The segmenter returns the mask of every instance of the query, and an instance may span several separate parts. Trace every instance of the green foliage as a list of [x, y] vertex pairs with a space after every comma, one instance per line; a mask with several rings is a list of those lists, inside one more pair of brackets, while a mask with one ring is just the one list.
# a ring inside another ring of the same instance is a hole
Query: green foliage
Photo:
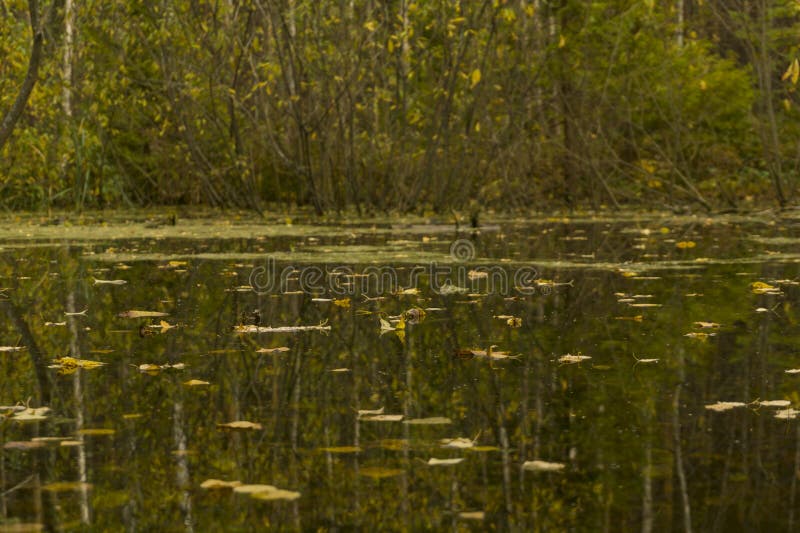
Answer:
[[[0, 165], [0, 182], [6, 207], [72, 206], [78, 208], [125, 203], [199, 203], [257, 208], [265, 201], [311, 204], [319, 211], [347, 206], [410, 209], [461, 207], [471, 200], [507, 208], [528, 206], [702, 201], [706, 206], [768, 199], [773, 193], [770, 182], [748, 180], [759, 170], [788, 180], [791, 193], [798, 131], [794, 90], [777, 82], [765, 86], [766, 70], [779, 68], [781, 54], [791, 53], [798, 14], [789, 2], [741, 12], [714, 2], [695, 7], [679, 27], [674, 4], [621, 0], [539, 2], [502, 0], [366, 3], [319, 1], [215, 3], [195, 2], [109, 4], [93, 0], [75, 4], [71, 80], [64, 77], [63, 16], [52, 23], [38, 85]], [[25, 69], [30, 38], [25, 6], [18, 2], [0, 13], [0, 113], [9, 108]], [[72, 96], [72, 114], [63, 109], [65, 88]]]

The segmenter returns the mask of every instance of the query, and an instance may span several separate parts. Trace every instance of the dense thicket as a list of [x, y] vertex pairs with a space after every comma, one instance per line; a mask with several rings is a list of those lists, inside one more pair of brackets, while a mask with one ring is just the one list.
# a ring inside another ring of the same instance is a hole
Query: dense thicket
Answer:
[[362, 209], [458, 209], [470, 202], [509, 208], [533, 206], [701, 205], [718, 209], [752, 203], [789, 203], [794, 198], [800, 161], [796, 94], [791, 80], [780, 80], [797, 49], [798, 9], [795, 0], [430, 0], [265, 0], [82, 2], [60, 0], [50, 17], [51, 4], [10, 0], [0, 6], [0, 115], [10, 110], [23, 82], [33, 43], [29, 9], [38, 9], [44, 43], [37, 84], [9, 141], [3, 146], [0, 164], [1, 202], [7, 207], [96, 206], [120, 204], [199, 203], [260, 208], [273, 201], [311, 205], [318, 211], [351, 207]]

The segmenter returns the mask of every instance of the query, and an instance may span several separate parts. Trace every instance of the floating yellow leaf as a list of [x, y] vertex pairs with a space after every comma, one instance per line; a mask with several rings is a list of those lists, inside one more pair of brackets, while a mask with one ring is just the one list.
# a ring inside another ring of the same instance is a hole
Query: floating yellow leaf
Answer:
[[712, 322], [707, 322], [697, 321], [693, 323], [693, 324], [701, 328], [719, 328], [720, 324]]
[[184, 381], [184, 385], [192, 387], [206, 386], [210, 385], [210, 383], [206, 381], [194, 379], [192, 379], [185, 382]]
[[788, 408], [790, 409], [785, 409], [777, 411], [774, 418], [783, 419], [796, 419], [799, 413], [800, 415], [800, 411], [792, 408]]
[[112, 436], [116, 433], [114, 429], [106, 428], [85, 428], [77, 431], [77, 435], [88, 436]]
[[264, 491], [252, 493], [251, 497], [255, 499], [267, 501], [280, 500], [292, 501], [298, 499], [301, 495], [301, 493], [282, 489], [278, 489], [271, 491]]
[[753, 402], [762, 407], [787, 407], [791, 405], [791, 402], [788, 400], [769, 400], [765, 401], [759, 401]]
[[397, 415], [380, 414], [376, 415], [359, 416], [359, 420], [363, 421], [384, 422], [393, 422], [400, 421], [404, 418], [402, 414]]
[[259, 430], [263, 428], [262, 424], [248, 421], [232, 421], [234, 422], [216, 424], [218, 429], [243, 430]]
[[463, 449], [470, 448], [474, 447], [474, 441], [468, 438], [460, 437], [461, 438], [443, 439], [440, 440], [440, 444], [444, 447], [454, 448], [459, 449]]
[[392, 477], [404, 474], [404, 470], [399, 469], [376, 466], [374, 467], [364, 467], [359, 470], [359, 474], [368, 477], [375, 479], [380, 479], [385, 478]]
[[680, 249], [688, 249], [696, 247], [696, 243], [693, 241], [678, 241], [675, 246]]
[[452, 458], [444, 459], [430, 458], [426, 464], [430, 466], [446, 466], [455, 465], [461, 463], [465, 458]]
[[507, 325], [513, 328], [518, 328], [522, 326], [522, 319], [518, 317], [514, 317], [507, 319], [506, 324], [507, 322]]
[[259, 492], [270, 491], [275, 491], [280, 489], [272, 485], [260, 484], [239, 484], [233, 488], [235, 493], [247, 494], [251, 494]]
[[575, 355], [571, 354], [566, 354], [558, 357], [558, 362], [562, 364], [575, 364], [580, 363], [586, 360], [591, 359], [591, 356], [587, 356], [580, 354]]
[[337, 446], [335, 447], [324, 447], [318, 448], [318, 451], [323, 452], [337, 454], [343, 454], [358, 453], [362, 451], [360, 447], [354, 446]]
[[14, 413], [11, 419], [19, 422], [36, 421], [43, 420], [47, 418], [51, 410], [49, 407], [29, 408]]
[[554, 462], [550, 462], [538, 460], [534, 460], [532, 461], [525, 461], [523, 464], [523, 469], [525, 470], [537, 472], [561, 472], [565, 468], [565, 464], [561, 463]]
[[227, 481], [216, 479], [208, 479], [201, 483], [200, 487], [207, 490], [233, 489], [234, 488], [242, 485], [241, 481]]
[[466, 520], [485, 520], [485, 512], [481, 511], [463, 511], [458, 513], [458, 518]]
[[721, 412], [745, 406], [746, 404], [742, 402], [730, 402], [718, 401], [717, 403], [711, 404], [705, 406], [706, 409], [718, 412]]
[[274, 348], [261, 348], [257, 350], [256, 349], [256, 353], [279, 353], [286, 352], [290, 350], [290, 348], [286, 347], [278, 347]]
[[0, 346], [0, 352], [13, 352], [21, 350], [25, 348], [24, 346]]
[[333, 304], [336, 306], [347, 309], [351, 306], [351, 299], [349, 298], [342, 298], [344, 299], [339, 299], [333, 300]]
[[446, 417], [430, 417], [426, 418], [422, 418], [412, 419], [404, 421], [405, 424], [416, 425], [438, 425], [451, 424], [452, 420]]
[[757, 294], [776, 293], [780, 293], [780, 289], [765, 282], [757, 281], [758, 282], [753, 282], [750, 286], [753, 293]]
[[130, 310], [119, 313], [118, 316], [122, 318], [142, 318], [161, 317], [168, 316], [168, 313], [154, 311], [136, 310]]

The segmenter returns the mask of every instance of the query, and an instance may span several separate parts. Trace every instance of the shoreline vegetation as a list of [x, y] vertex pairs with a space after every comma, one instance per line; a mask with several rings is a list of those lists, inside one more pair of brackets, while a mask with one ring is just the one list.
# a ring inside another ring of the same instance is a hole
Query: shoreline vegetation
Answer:
[[263, 212], [275, 205], [308, 208], [316, 217], [350, 210], [359, 216], [388, 212], [463, 217], [465, 226], [477, 225], [477, 213], [496, 210], [664, 209], [680, 213], [754, 211], [796, 205], [800, 172], [797, 38], [800, 16], [795, 0], [764, 2], [601, 0], [519, 0], [352, 2], [305, 0], [165, 3], [33, 0], [0, 5], [0, 208], [7, 210], [73, 210], [147, 206], [211, 206]]

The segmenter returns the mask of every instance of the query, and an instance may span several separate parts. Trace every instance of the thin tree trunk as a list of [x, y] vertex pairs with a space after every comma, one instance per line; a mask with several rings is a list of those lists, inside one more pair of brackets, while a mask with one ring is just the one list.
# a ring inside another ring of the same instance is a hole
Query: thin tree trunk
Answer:
[[41, 60], [44, 37], [43, 30], [40, 24], [38, 14], [38, 0], [28, 0], [28, 5], [32, 35], [32, 46], [26, 75], [14, 102], [0, 123], [0, 151], [9, 138], [15, 126], [22, 114], [38, 78], [38, 72]]

